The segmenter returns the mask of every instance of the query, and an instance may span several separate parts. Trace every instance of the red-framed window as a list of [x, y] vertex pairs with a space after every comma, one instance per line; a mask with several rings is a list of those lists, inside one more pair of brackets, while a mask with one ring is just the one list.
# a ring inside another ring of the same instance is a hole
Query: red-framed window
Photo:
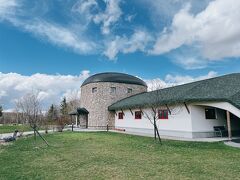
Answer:
[[119, 112], [118, 115], [118, 119], [123, 119], [124, 113], [123, 112]]
[[158, 119], [168, 119], [168, 110], [159, 110], [158, 113]]
[[142, 115], [141, 111], [135, 111], [135, 119], [142, 119]]

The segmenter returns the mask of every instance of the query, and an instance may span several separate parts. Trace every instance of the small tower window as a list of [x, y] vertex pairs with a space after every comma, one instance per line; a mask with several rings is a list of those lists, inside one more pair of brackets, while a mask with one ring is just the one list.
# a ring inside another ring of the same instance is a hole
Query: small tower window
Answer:
[[132, 93], [132, 89], [130, 88], [128, 88], [127, 91], [127, 93]]
[[97, 91], [97, 87], [93, 87], [95, 88], [92, 88], [92, 93], [96, 93]]
[[116, 87], [111, 87], [110, 90], [111, 93], [116, 93]]

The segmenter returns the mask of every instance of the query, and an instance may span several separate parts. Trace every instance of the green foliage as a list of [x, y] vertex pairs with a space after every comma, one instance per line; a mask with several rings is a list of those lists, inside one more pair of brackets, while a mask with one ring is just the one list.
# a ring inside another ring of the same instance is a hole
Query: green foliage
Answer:
[[3, 115], [3, 109], [1, 105], [0, 106], [0, 117], [4, 116]]
[[55, 122], [58, 118], [58, 111], [57, 107], [52, 104], [49, 109], [47, 115], [48, 121], [51, 122]]
[[240, 176], [240, 165], [239, 161], [240, 157], [239, 149], [229, 147], [222, 143], [213, 143], [187, 142], [164, 140], [162, 146], [155, 142], [153, 138], [127, 135], [108, 132], [88, 133], [78, 133], [66, 132], [62, 133], [57, 133], [44, 136], [51, 146], [47, 147], [42, 140], [38, 138], [35, 144], [33, 137], [19, 139], [10, 146], [0, 146], [0, 180], [15, 179], [238, 179]]
[[57, 122], [58, 128], [59, 131], [63, 131], [63, 129], [65, 126], [65, 125], [70, 123], [70, 116], [68, 114], [68, 107], [67, 102], [65, 97], [64, 97], [60, 105], [60, 117], [59, 117]]
[[68, 115], [68, 106], [66, 100], [66, 98], [64, 97], [60, 105], [60, 109], [61, 115]]

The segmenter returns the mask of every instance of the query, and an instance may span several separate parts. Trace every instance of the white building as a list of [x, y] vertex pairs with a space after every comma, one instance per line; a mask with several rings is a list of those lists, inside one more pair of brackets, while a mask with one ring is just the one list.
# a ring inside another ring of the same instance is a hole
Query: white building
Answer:
[[179, 137], [194, 138], [205, 137], [226, 136], [230, 137], [240, 135], [240, 74], [231, 74], [223, 76], [172, 87], [150, 92], [143, 93], [126, 98], [115, 103], [107, 108], [111, 111], [115, 112], [115, 128], [118, 130], [123, 130], [128, 132], [139, 133], [149, 135], [154, 135], [153, 117], [156, 117], [157, 126], [161, 135]]

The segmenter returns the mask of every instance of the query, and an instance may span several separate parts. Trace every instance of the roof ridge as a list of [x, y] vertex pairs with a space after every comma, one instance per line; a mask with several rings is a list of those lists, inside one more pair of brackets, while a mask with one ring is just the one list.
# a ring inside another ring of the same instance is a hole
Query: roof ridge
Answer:
[[[220, 101], [218, 100], [229, 102], [240, 108], [240, 100], [234, 99], [234, 95], [240, 94], [240, 80], [239, 82], [240, 73], [233, 73], [216, 77], [197, 81], [176, 86], [161, 89], [134, 95], [120, 100], [109, 106], [109, 110], [113, 110], [119, 108], [129, 107], [133, 107], [137, 105], [137, 104], [143, 106], [147, 102], [152, 101], [152, 95], [159, 93], [163, 96], [160, 101], [164, 103], [168, 102], [169, 104], [177, 102], [183, 102], [206, 101]], [[238, 85], [232, 87], [234, 84]]]
[[209, 78], [205, 79], [203, 79], [191, 82], [186, 83], [173, 86], [167, 87], [160, 89], [159, 89], [152, 91], [149, 92], [159, 91], [157, 90], [162, 90], [171, 88], [183, 86], [196, 83], [205, 81], [212, 80], [225, 77], [225, 76], [229, 76], [239, 74], [240, 76], [240, 73], [230, 73], [232, 74], [227, 74], [219, 76]]

